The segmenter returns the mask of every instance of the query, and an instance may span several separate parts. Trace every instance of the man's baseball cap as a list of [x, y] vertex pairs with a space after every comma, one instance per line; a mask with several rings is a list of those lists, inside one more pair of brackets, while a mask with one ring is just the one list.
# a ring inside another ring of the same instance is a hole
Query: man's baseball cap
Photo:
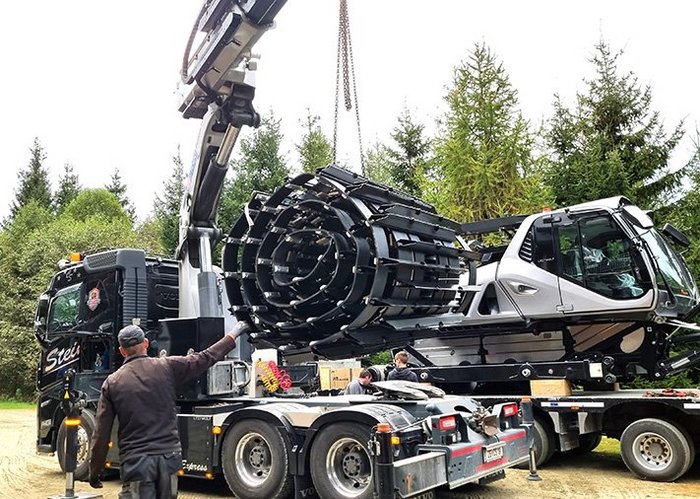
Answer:
[[143, 342], [145, 338], [145, 335], [143, 331], [139, 326], [133, 325], [128, 325], [119, 331], [118, 336], [118, 342], [121, 347], [129, 347], [134, 346]]

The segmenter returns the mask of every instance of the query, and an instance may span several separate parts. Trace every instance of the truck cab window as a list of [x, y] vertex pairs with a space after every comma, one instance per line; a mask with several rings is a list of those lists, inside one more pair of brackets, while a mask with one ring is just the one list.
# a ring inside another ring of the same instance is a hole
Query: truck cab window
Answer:
[[59, 290], [53, 298], [50, 305], [47, 328], [48, 333], [56, 333], [68, 331], [75, 327], [78, 319], [80, 304], [80, 284]]
[[621, 230], [610, 216], [605, 215], [584, 218], [558, 227], [558, 247], [561, 258], [561, 276], [604, 296], [615, 299], [631, 299], [644, 295], [646, 285], [642, 280], [629, 237]]

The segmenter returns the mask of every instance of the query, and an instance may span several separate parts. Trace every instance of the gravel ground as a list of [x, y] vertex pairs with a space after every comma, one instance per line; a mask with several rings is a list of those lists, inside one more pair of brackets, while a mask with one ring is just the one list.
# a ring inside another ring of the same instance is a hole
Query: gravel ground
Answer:
[[[508, 470], [506, 479], [484, 486], [468, 486], [455, 491], [439, 492], [438, 499], [454, 499], [511, 497], [541, 499], [573, 497], [610, 498], [655, 498], [700, 497], [700, 459], [688, 474], [676, 483], [657, 483], [638, 480], [628, 471], [619, 457], [609, 452], [594, 452], [586, 457], [563, 456], [540, 471], [542, 482], [527, 482], [527, 471], [517, 470]], [[32, 409], [7, 409], [0, 412], [0, 498], [12, 498], [41, 499], [51, 495], [63, 493], [65, 489], [65, 475], [61, 474], [55, 457], [35, 454], [35, 415]], [[180, 483], [180, 498], [232, 497], [223, 480], [219, 479], [208, 481], [184, 479]], [[118, 480], [109, 480], [101, 491], [105, 498], [116, 498], [119, 490]], [[91, 490], [86, 483], [78, 483], [76, 490], [85, 492]]]

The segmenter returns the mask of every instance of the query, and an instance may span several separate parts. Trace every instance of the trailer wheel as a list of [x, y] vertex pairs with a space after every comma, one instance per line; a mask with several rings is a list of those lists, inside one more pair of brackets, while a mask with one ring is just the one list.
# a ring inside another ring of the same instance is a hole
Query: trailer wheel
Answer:
[[[87, 480], [89, 476], [89, 456], [91, 443], [93, 434], [96, 427], [96, 422], [94, 414], [89, 410], [83, 410], [81, 416], [77, 432], [78, 444], [76, 467], [74, 474], [75, 480]], [[65, 473], [65, 460], [67, 431], [64, 418], [59, 428], [57, 435], [57, 456], [61, 470]]]
[[653, 418], [647, 418], [632, 423], [623, 432], [620, 440], [622, 457], [625, 464], [632, 472], [642, 479], [671, 482], [677, 479], [687, 471], [693, 463], [695, 451], [694, 444], [684, 429], [671, 422]]
[[227, 432], [223, 442], [221, 460], [224, 476], [229, 487], [236, 497], [251, 499], [281, 499], [289, 497], [293, 484], [292, 477], [289, 471], [289, 461], [287, 444], [277, 428], [265, 422], [259, 421], [244, 420], [237, 423]]
[[597, 433], [593, 433], [583, 434], [579, 435], [579, 447], [578, 447], [567, 452], [567, 454], [577, 455], [581, 455], [589, 453], [593, 451], [601, 443], [602, 439], [602, 434], [595, 432]]
[[[556, 450], [556, 435], [549, 425], [542, 421], [541, 417], [535, 414], [534, 425], [534, 443], [536, 460], [536, 464], [538, 467], [547, 463], [551, 458]], [[526, 462], [517, 465], [514, 467], [521, 469], [528, 469], [530, 463]]]
[[370, 427], [355, 423], [334, 423], [321, 430], [312, 445], [311, 454], [310, 472], [317, 492], [322, 499], [369, 499], [373, 497], [373, 475], [368, 447], [368, 443], [370, 436]]

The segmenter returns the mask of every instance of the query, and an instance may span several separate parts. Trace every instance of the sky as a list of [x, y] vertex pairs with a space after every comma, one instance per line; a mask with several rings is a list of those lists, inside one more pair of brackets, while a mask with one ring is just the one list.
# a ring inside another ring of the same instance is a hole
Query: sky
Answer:
[[[183, 119], [179, 112], [179, 70], [186, 41], [201, 4], [194, 0], [124, 0], [117, 2], [86, 0], [38, 0], [30, 2], [4, 2], [0, 8], [0, 160], [6, 181], [0, 182], [0, 220], [6, 216], [18, 182], [18, 172], [30, 162], [29, 148], [36, 136], [44, 147], [54, 188], [65, 163], [72, 164], [84, 187], [103, 187], [117, 167], [141, 219], [148, 215], [156, 195], [172, 172], [172, 158], [179, 146], [184, 163], [189, 166], [201, 121]], [[693, 136], [700, 122], [700, 80], [698, 63], [700, 3], [692, 0], [645, 1], [586, 1], [348, 0], [364, 148], [377, 141], [387, 142], [398, 115], [407, 107], [430, 133], [444, 108], [444, 96], [455, 66], [464, 61], [475, 44], [485, 42], [501, 60], [518, 94], [523, 115], [536, 126], [550, 116], [555, 93], [570, 105], [593, 71], [589, 59], [602, 35], [613, 49], [625, 49], [618, 66], [624, 71], [635, 71], [641, 83], [653, 88], [653, 108], [659, 111], [668, 131], [683, 119], [688, 133], [671, 160], [671, 167], [681, 166], [691, 155]], [[271, 110], [282, 120], [283, 152], [292, 166], [299, 161], [294, 146], [303, 133], [300, 123], [309, 110], [319, 116], [325, 134], [332, 136], [335, 82], [338, 0], [289, 0], [277, 17], [277, 28], [265, 34], [254, 50], [261, 55], [254, 106], [263, 114]], [[338, 159], [360, 170], [354, 111], [340, 116]]]

